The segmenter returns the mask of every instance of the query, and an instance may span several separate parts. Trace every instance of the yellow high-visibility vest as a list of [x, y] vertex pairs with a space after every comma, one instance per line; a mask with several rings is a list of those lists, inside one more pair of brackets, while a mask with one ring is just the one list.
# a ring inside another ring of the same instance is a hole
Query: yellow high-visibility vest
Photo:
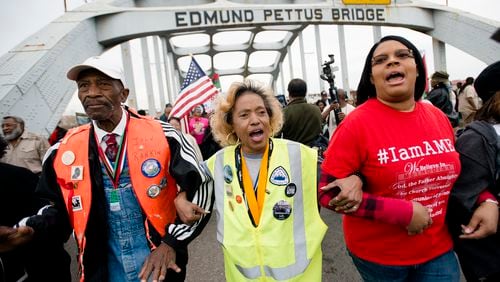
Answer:
[[225, 266], [226, 281], [321, 281], [322, 271], [322, 257], [321, 244], [327, 229], [318, 212], [317, 197], [317, 151], [298, 143], [281, 139], [272, 139], [273, 148], [269, 163], [266, 193], [259, 226], [252, 224], [242, 190], [238, 180], [235, 157], [236, 146], [230, 146], [212, 156], [206, 163], [214, 180], [215, 198], [215, 211], [217, 215], [217, 238], [223, 249]]

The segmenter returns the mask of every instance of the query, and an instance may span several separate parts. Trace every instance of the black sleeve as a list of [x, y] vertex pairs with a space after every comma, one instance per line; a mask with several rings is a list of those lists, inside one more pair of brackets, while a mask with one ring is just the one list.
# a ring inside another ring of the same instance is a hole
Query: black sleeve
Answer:
[[[213, 183], [211, 178], [199, 162], [189, 141], [169, 124], [160, 122], [169, 145], [171, 157], [169, 171], [183, 191], [185, 191], [189, 200], [206, 210], [211, 210], [213, 202]], [[210, 218], [210, 214], [205, 214], [199, 221], [190, 226], [183, 224], [178, 220], [174, 223], [170, 224], [166, 227], [166, 234], [162, 239], [162, 241], [175, 248], [179, 246], [184, 246], [198, 236]]]
[[447, 89], [447, 88], [440, 87], [431, 91], [427, 97], [428, 100], [435, 106], [448, 115], [452, 114], [453, 110], [453, 107], [451, 102], [449, 98], [449, 93]]
[[170, 148], [170, 155], [169, 174], [175, 179], [181, 190], [187, 192], [187, 196], [190, 201], [193, 198], [194, 194], [203, 182], [207, 181], [206, 178], [201, 169], [200, 164], [196, 157], [195, 152], [190, 142], [169, 124], [165, 123], [161, 123]]
[[0, 225], [9, 226], [14, 226], [19, 223], [22, 219], [30, 216], [36, 213], [39, 207], [37, 199], [34, 195], [35, 190], [38, 180], [38, 176], [28, 169], [0, 162]]
[[461, 172], [451, 191], [450, 199], [459, 203], [465, 208], [471, 212], [479, 195], [484, 189], [488, 188], [492, 181], [492, 176], [491, 165], [489, 162], [487, 143], [480, 135], [471, 130], [468, 132], [464, 132], [463, 135], [458, 138], [455, 146], [460, 155], [461, 168]]
[[27, 225], [35, 229], [35, 237], [41, 239], [49, 239], [63, 242], [67, 241], [72, 231], [62, 194], [56, 181], [56, 175], [53, 166], [53, 160], [57, 151], [55, 149], [44, 163], [42, 172], [35, 193], [43, 207], [38, 212], [38, 214], [29, 218]]

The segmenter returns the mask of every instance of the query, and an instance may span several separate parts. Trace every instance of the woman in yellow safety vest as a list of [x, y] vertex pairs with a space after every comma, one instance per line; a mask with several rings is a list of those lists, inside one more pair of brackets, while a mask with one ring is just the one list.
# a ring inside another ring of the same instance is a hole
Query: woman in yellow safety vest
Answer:
[[327, 228], [319, 216], [316, 191], [317, 183], [317, 155], [316, 151], [299, 143], [283, 139], [273, 139], [273, 135], [280, 130], [283, 119], [280, 105], [270, 90], [261, 86], [250, 80], [231, 84], [226, 97], [221, 97], [216, 107], [211, 121], [214, 137], [224, 147], [205, 162], [207, 173], [213, 178], [213, 191], [200, 189], [193, 202], [207, 208], [212, 192], [215, 196], [215, 212], [217, 216], [217, 238], [223, 249], [226, 281], [321, 281], [322, 267], [321, 243]]

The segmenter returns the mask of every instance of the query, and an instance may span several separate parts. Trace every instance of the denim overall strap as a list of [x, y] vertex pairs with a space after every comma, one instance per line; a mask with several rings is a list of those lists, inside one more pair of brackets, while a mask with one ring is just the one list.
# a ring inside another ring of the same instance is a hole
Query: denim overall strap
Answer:
[[105, 171], [105, 167], [102, 166], [105, 193], [107, 201], [108, 223], [109, 227], [108, 258], [109, 282], [135, 281], [139, 281], [138, 275], [146, 258], [151, 253], [148, 244], [144, 227], [144, 217], [142, 211], [135, 194], [132, 188], [129, 171], [128, 159], [126, 158], [122, 172], [119, 179], [119, 184], [117, 189], [114, 188], [111, 180]]

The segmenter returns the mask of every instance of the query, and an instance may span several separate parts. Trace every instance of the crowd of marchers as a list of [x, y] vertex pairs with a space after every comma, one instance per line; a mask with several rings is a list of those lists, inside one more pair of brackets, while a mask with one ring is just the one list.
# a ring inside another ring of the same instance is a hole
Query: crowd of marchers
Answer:
[[[374, 44], [367, 55], [357, 90], [349, 92], [339, 88], [326, 89], [315, 103], [308, 102], [307, 81], [297, 78], [288, 82], [286, 103], [280, 103], [270, 88], [256, 81], [246, 80], [234, 83], [210, 105], [196, 105], [186, 117], [172, 116], [172, 104], [166, 104], [163, 112], [154, 115], [126, 106], [129, 91], [122, 68], [96, 56], [70, 68], [65, 76], [74, 82], [88, 122], [78, 122], [77, 118], [62, 118], [49, 138], [32, 133], [21, 116], [3, 116], [0, 143], [0, 282], [23, 281], [71, 281], [70, 261], [77, 260], [80, 281], [185, 281], [189, 243], [201, 233], [214, 213], [218, 239], [224, 255], [226, 281], [322, 281], [322, 244], [327, 228], [318, 211], [321, 207], [343, 214], [343, 231], [348, 255], [364, 281], [460, 281], [461, 271], [468, 281], [500, 281], [500, 236], [498, 232], [500, 188], [500, 61], [487, 66], [477, 77], [451, 83], [447, 72], [441, 69], [428, 77], [417, 46], [401, 36], [386, 36]], [[78, 253], [74, 259], [69, 256], [63, 246], [70, 238], [76, 242]]]

